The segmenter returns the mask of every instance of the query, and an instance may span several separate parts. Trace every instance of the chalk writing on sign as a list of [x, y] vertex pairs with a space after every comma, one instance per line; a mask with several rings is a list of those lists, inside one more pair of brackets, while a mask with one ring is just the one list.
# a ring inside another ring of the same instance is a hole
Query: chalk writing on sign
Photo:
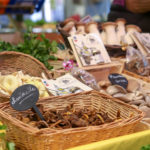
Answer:
[[[13, 106], [16, 102], [19, 102], [19, 104], [22, 104], [23, 101], [24, 101], [30, 97], [35, 94], [33, 92], [35, 92], [37, 90], [34, 88], [33, 87], [29, 86], [26, 88], [26, 91], [23, 92], [19, 92], [18, 96], [17, 97], [14, 97], [12, 96], [12, 100], [11, 103]], [[19, 101], [20, 101], [20, 102]]]
[[122, 75], [115, 73], [111, 74], [110, 74], [108, 78], [112, 84], [113, 85], [115, 85], [116, 84], [121, 86], [126, 89], [128, 84], [128, 80]]

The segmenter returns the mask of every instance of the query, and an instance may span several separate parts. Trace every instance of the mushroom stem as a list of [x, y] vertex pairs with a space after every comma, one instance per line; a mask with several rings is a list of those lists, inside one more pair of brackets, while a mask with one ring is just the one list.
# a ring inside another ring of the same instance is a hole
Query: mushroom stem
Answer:
[[77, 24], [76, 26], [77, 30], [76, 34], [86, 34], [85, 29], [85, 24]]
[[86, 27], [86, 32], [90, 33], [94, 33], [98, 35], [100, 38], [101, 39], [100, 33], [98, 29], [98, 26], [96, 22], [91, 22], [87, 24]]
[[63, 30], [66, 31], [71, 35], [75, 35], [76, 31], [76, 29], [74, 25], [75, 25], [75, 20], [71, 18], [68, 19], [67, 18], [64, 22], [64, 25]]
[[108, 23], [104, 23], [102, 26], [103, 30], [105, 30], [106, 36], [107, 41], [106, 41], [108, 45], [119, 45], [119, 43], [117, 39], [116, 30], [115, 32], [116, 24], [117, 23], [111, 22], [106, 22]]
[[105, 31], [102, 31], [101, 33], [101, 37], [104, 44], [106, 44], [106, 35]]
[[126, 28], [127, 33], [125, 37], [125, 39], [129, 45], [133, 45], [134, 43], [134, 42], [131, 37], [131, 34], [134, 32], [141, 32], [141, 30], [138, 26], [134, 25], [127, 25]]
[[123, 38], [126, 34], [125, 27], [126, 20], [122, 18], [116, 20], [117, 26], [117, 38], [119, 43], [121, 43]]
[[76, 34], [76, 29], [74, 25], [69, 32], [70, 35], [72, 36]]

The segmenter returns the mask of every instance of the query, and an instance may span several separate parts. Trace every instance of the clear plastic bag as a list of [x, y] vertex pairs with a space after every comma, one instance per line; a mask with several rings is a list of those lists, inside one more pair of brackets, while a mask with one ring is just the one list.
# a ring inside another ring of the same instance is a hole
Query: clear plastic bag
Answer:
[[144, 76], [149, 76], [150, 74], [150, 70], [149, 63], [146, 57], [142, 55], [140, 51], [134, 48], [129, 46], [127, 49], [126, 58], [126, 69], [137, 74]]
[[99, 91], [100, 89], [93, 75], [92, 75], [86, 71], [81, 69], [77, 67], [73, 67], [71, 71], [71, 74], [80, 81], [93, 89]]

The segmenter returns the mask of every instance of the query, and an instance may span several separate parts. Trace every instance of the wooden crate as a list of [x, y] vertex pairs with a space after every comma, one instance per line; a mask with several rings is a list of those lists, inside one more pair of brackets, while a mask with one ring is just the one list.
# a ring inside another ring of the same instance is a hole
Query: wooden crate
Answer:
[[95, 78], [98, 83], [100, 80], [106, 80], [108, 79], [108, 75], [112, 73], [122, 73], [124, 67], [123, 63], [122, 63], [118, 61], [112, 61], [111, 63], [107, 64], [100, 65], [96, 66], [83, 67], [81, 68], [87, 71], [92, 74]]
[[140, 79], [146, 82], [150, 83], [150, 77], [142, 76], [135, 73], [131, 72], [127, 70], [123, 70], [123, 73], [129, 76], [131, 76], [135, 78]]
[[[112, 62], [108, 64], [104, 64], [97, 66], [82, 67], [81, 69], [85, 70], [90, 73], [94, 76], [97, 82], [99, 82], [101, 80], [106, 80], [109, 74], [112, 73], [122, 73], [124, 67], [123, 64], [118, 61], [112, 61]], [[54, 78], [60, 77], [61, 76], [68, 72], [62, 69], [60, 70], [58, 70], [50, 71], [50, 73], [53, 77]]]
[[[137, 81], [142, 85], [142, 89], [149, 90], [150, 88], [150, 82], [146, 80], [144, 80], [140, 78], [142, 76], [135, 76], [131, 74], [130, 73], [132, 72], [129, 72], [129, 75], [125, 70], [121, 73], [119, 73], [128, 79], [126, 80], [131, 80], [132, 79]], [[108, 75], [104, 75], [107, 76], [104, 78], [106, 78], [105, 81], [108, 81]], [[99, 81], [103, 81], [105, 79], [102, 78], [101, 77]], [[102, 73], [102, 72], [101, 71], [101, 73]], [[116, 71], [116, 73], [117, 73], [117, 72]]]

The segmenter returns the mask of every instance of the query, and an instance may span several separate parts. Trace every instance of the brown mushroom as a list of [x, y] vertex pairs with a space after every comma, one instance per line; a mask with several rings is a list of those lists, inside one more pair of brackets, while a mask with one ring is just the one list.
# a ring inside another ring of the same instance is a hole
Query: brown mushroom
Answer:
[[129, 79], [128, 82], [127, 91], [132, 92], [137, 91], [140, 87], [140, 83], [138, 81], [131, 79]]
[[85, 24], [83, 23], [77, 23], [76, 26], [77, 30], [76, 34], [85, 34], [86, 33], [85, 30]]
[[63, 23], [64, 24], [63, 28], [64, 30], [69, 27], [76, 24], [75, 23], [76, 21], [74, 19], [70, 18], [66, 19]]
[[99, 86], [103, 88], [107, 87], [111, 85], [110, 81], [102, 80], [103, 81], [99, 81], [98, 84]]
[[64, 25], [64, 27], [62, 29], [67, 32], [71, 35], [74, 35], [76, 32], [75, 23], [77, 22], [73, 19], [71, 18], [66, 19], [63, 23]]
[[97, 34], [101, 39], [100, 33], [98, 29], [98, 24], [95, 22], [90, 22], [86, 24], [85, 31], [88, 33], [94, 33]]
[[140, 27], [139, 27], [135, 25], [127, 25], [126, 27], [126, 31], [129, 32], [141, 32], [141, 31]]

